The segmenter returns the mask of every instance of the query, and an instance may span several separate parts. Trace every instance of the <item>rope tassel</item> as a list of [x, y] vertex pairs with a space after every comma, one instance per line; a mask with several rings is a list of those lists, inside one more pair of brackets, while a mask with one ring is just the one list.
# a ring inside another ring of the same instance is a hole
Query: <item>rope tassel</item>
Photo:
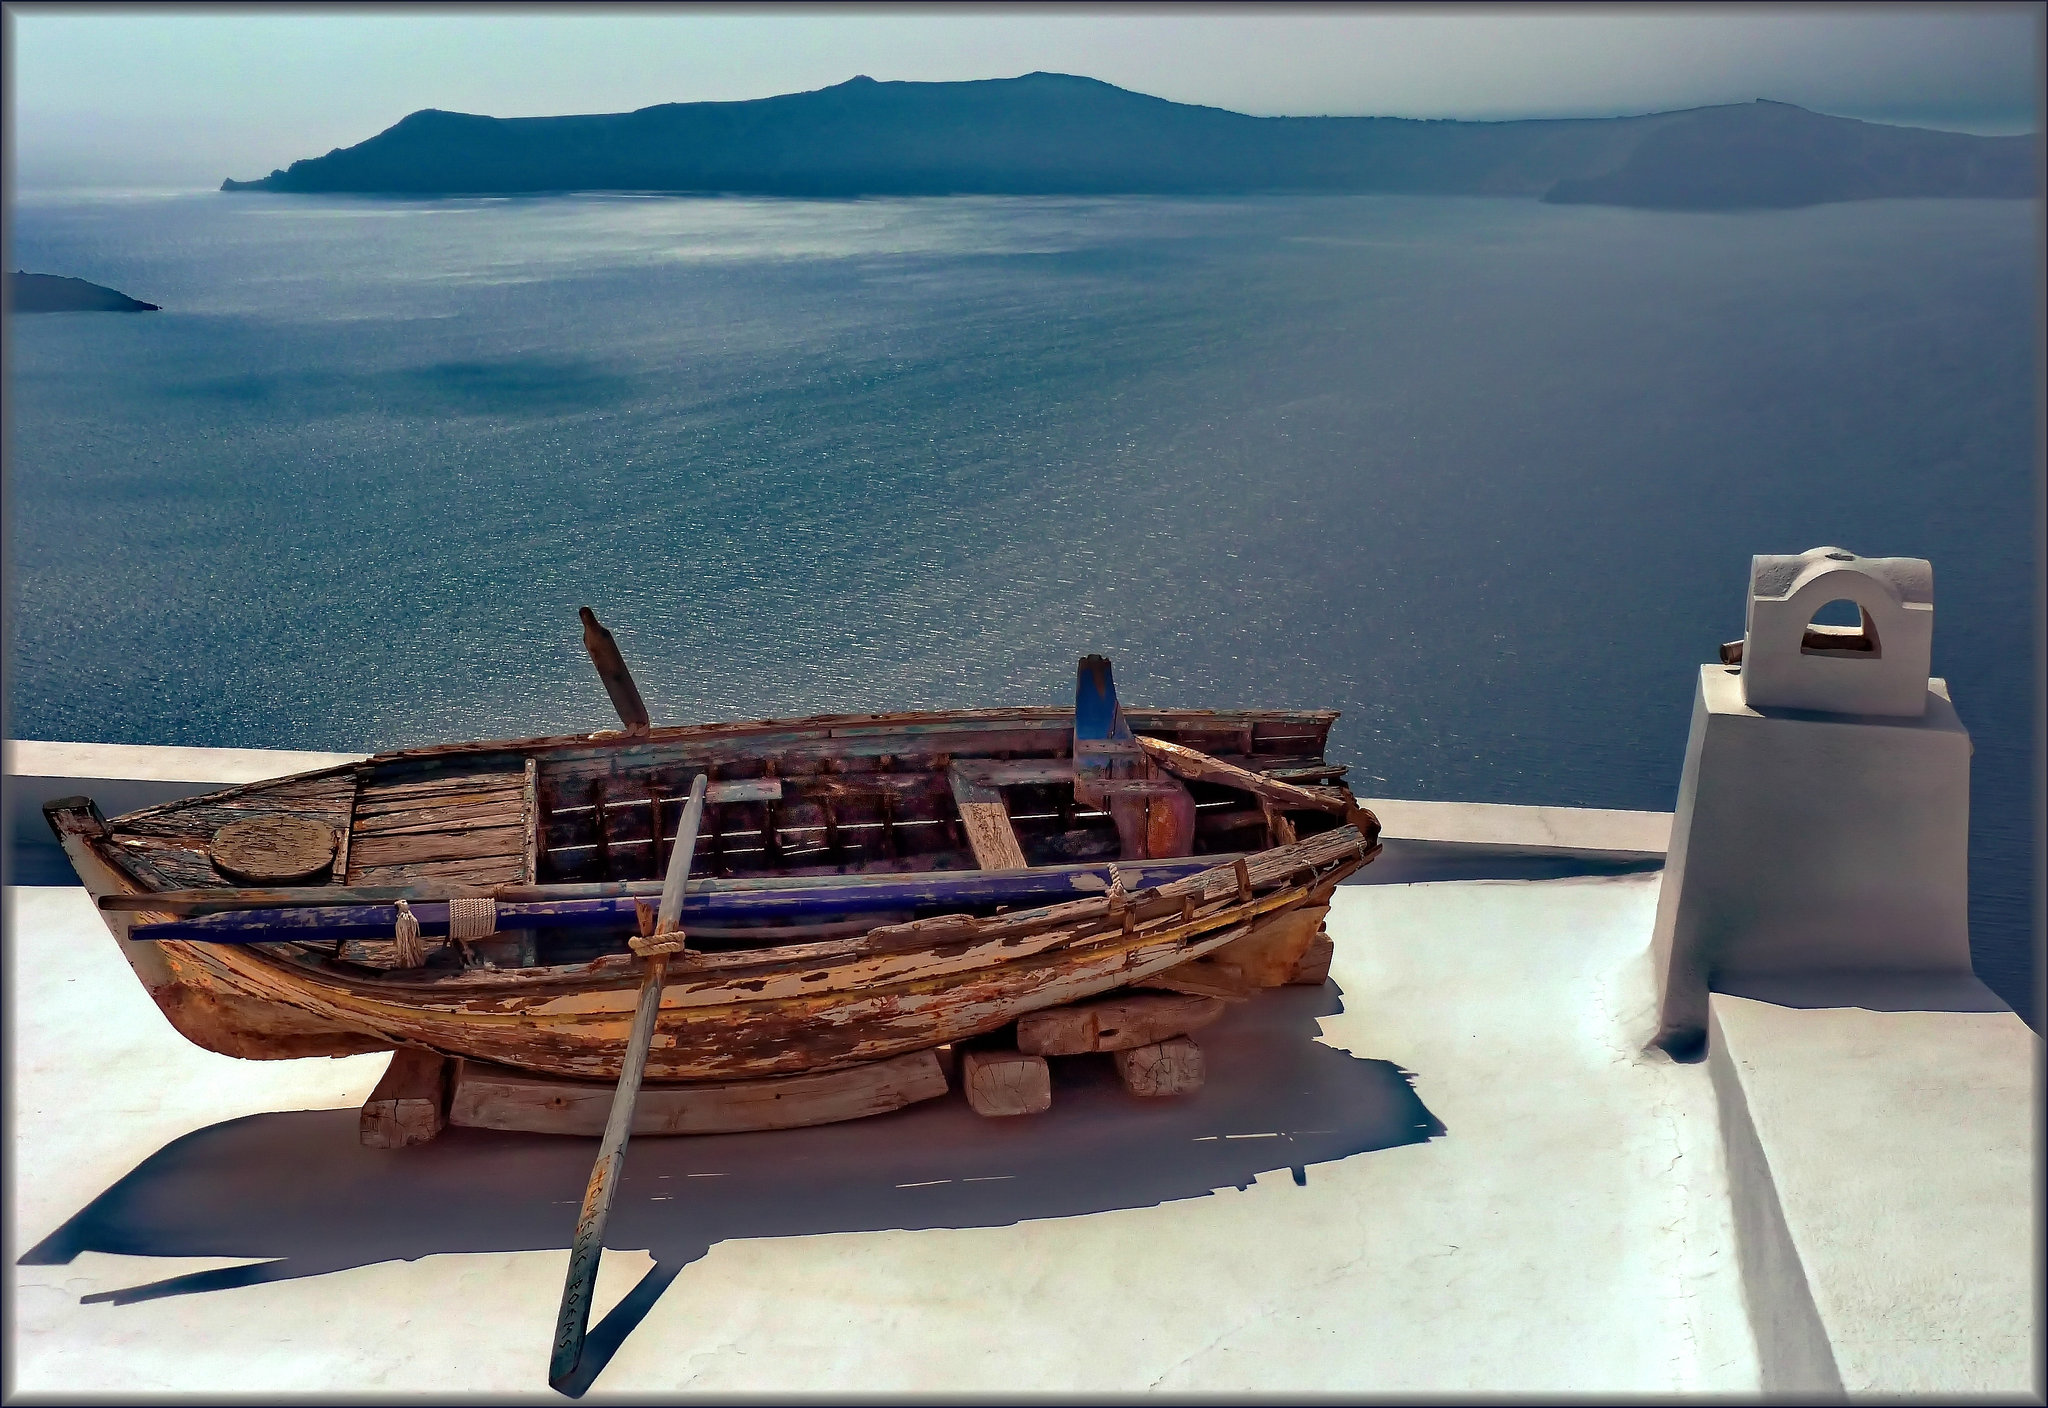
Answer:
[[420, 925], [408, 902], [402, 899], [397, 902], [396, 930], [397, 966], [403, 969], [414, 969], [424, 966], [426, 959], [426, 948], [420, 936]]

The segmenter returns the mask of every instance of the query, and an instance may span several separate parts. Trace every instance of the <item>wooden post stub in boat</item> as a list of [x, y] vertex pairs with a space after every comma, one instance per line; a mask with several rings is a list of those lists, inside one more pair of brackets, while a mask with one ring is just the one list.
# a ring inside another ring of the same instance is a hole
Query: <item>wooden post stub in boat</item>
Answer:
[[1113, 1057], [1120, 1080], [1129, 1093], [1143, 1097], [1158, 1097], [1189, 1094], [1201, 1089], [1205, 1078], [1204, 1058], [1200, 1047], [1188, 1037], [1180, 1036], [1158, 1043], [1115, 1052]]
[[1117, 1051], [1152, 1044], [1200, 1029], [1221, 1017], [1226, 1005], [1220, 998], [1163, 993], [1159, 994], [1131, 994], [1028, 1013], [1017, 1019], [1017, 1046], [1023, 1053], [1047, 1056]]
[[982, 1116], [999, 1117], [1044, 1112], [1051, 1104], [1050, 1071], [1044, 1057], [1015, 1051], [971, 1049], [960, 1052], [961, 1083], [971, 1108]]
[[1288, 985], [1304, 985], [1319, 986], [1327, 981], [1334, 954], [1334, 942], [1326, 930], [1319, 930], [1287, 979]]
[[286, 814], [276, 814], [236, 820], [216, 830], [208, 846], [208, 855], [217, 870], [231, 878], [255, 884], [280, 883], [308, 879], [329, 869], [335, 857], [337, 834], [333, 828], [307, 818]]
[[583, 607], [579, 609], [585, 647], [627, 732], [631, 733], [646, 732], [649, 727], [649, 714], [611, 633], [600, 624], [590, 608]]
[[389, 1066], [359, 1114], [359, 1140], [366, 1147], [393, 1149], [426, 1142], [436, 1137], [446, 1124], [452, 1065], [456, 1064], [440, 1054], [411, 1048], [395, 1050]]
[[96, 839], [108, 835], [106, 820], [93, 800], [88, 796], [74, 795], [49, 800], [42, 805], [46, 821], [55, 835], [61, 840], [69, 834]]
[[1298, 835], [1295, 828], [1279, 807], [1269, 800], [1262, 797], [1258, 800], [1266, 823], [1271, 844], [1277, 846], [1292, 846], [1298, 844]]

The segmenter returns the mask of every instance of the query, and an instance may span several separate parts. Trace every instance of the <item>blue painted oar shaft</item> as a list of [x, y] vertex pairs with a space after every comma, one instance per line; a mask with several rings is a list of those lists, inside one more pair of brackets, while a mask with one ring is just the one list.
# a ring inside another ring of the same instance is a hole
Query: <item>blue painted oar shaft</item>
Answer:
[[[1056, 903], [1102, 893], [1108, 884], [1109, 866], [1047, 873], [934, 872], [886, 883], [836, 884], [828, 877], [804, 889], [688, 893], [682, 904], [681, 925], [732, 923], [804, 925], [921, 908]], [[131, 939], [222, 943], [315, 942], [393, 937], [397, 915], [396, 906], [371, 904], [248, 910], [135, 926]], [[629, 896], [497, 904], [497, 927], [501, 930], [540, 928], [633, 928], [636, 924], [635, 900]], [[1126, 887], [1135, 891], [1229, 863], [1229, 858], [1209, 857], [1118, 863]], [[447, 935], [448, 903], [421, 901], [410, 906], [425, 938]]]

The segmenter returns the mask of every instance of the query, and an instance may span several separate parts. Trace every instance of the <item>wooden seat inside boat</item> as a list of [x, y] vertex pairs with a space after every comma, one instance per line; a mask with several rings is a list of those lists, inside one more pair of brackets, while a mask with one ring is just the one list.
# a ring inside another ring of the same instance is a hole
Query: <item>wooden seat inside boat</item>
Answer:
[[[1075, 800], [1070, 713], [1044, 710], [1049, 717], [803, 730], [715, 750], [690, 740], [556, 751], [539, 762], [534, 790], [534, 880], [542, 884], [656, 880], [664, 873], [677, 821], [694, 777], [707, 774], [710, 791], [697, 853], [697, 874], [716, 877], [904, 873], [1101, 862], [1123, 854], [1117, 827], [1107, 811]], [[1320, 718], [1149, 717], [1134, 710], [1132, 720], [1150, 736], [1191, 747], [1253, 771], [1309, 786], [1334, 781], [1345, 772], [1320, 757], [1328, 722]], [[1270, 818], [1240, 790], [1198, 781], [1190, 784], [1198, 814], [1190, 854], [1229, 853], [1269, 844]], [[993, 842], [976, 811], [999, 804]], [[1004, 820], [1015, 848], [1000, 843]]]
[[535, 882], [536, 762], [515, 752], [501, 756], [464, 760], [460, 769], [446, 770], [415, 765], [373, 769], [364, 779], [355, 797], [345, 883], [353, 886], [405, 885], [428, 879], [477, 887]]

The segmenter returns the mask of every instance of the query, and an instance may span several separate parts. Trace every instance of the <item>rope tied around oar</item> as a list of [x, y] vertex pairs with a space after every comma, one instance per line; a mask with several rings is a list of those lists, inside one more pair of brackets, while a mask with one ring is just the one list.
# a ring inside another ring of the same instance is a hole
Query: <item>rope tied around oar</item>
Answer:
[[[457, 897], [449, 900], [449, 926], [447, 941], [455, 946], [467, 957], [470, 953], [469, 940], [491, 936], [497, 931], [497, 904], [494, 898]], [[396, 903], [395, 939], [397, 968], [418, 969], [427, 963], [427, 947], [421, 936], [421, 924], [407, 900], [399, 899]]]
[[449, 899], [449, 938], [457, 942], [489, 936], [497, 931], [496, 902], [495, 898], [466, 898], [458, 897]]

